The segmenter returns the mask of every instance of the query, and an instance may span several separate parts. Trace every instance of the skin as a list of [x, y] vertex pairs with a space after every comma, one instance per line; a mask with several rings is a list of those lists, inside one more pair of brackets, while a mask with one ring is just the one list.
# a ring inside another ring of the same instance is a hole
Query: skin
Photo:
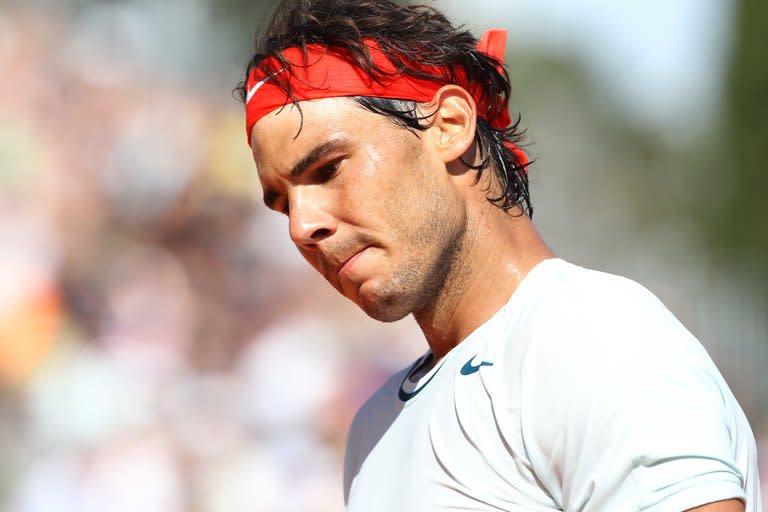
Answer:
[[[436, 362], [507, 303], [510, 297], [531, 268], [553, 255], [527, 216], [501, 210], [486, 199], [495, 186], [488, 169], [478, 184], [475, 173], [460, 161], [477, 161], [473, 152], [476, 112], [474, 100], [464, 89], [451, 84], [438, 90], [425, 112], [435, 112], [430, 129], [413, 134], [380, 115], [366, 111], [349, 98], [333, 98], [301, 102], [303, 117], [296, 107], [281, 108], [258, 121], [252, 130], [252, 149], [267, 206], [288, 215], [290, 236], [301, 254], [334, 288], [361, 307], [369, 316], [384, 321], [395, 321], [412, 313], [425, 335]], [[690, 509], [697, 512], [744, 512], [744, 504], [738, 500], [725, 500]]]
[[300, 252], [336, 289], [377, 320], [394, 321], [412, 313], [423, 330], [436, 362], [503, 306], [525, 276], [536, 264], [552, 255], [527, 217], [505, 212], [487, 201], [489, 180], [476, 183], [476, 172], [461, 163], [460, 156], [472, 161], [476, 113], [474, 100], [464, 89], [451, 85], [441, 88], [424, 111], [435, 112], [431, 128], [415, 134], [397, 126], [385, 117], [366, 111], [347, 97], [302, 102], [303, 126], [298, 108], [284, 108], [260, 119], [252, 130], [252, 149], [268, 207], [288, 214], [290, 235]]
[[691, 509], [689, 509], [689, 512], [744, 512], [745, 508], [744, 503], [737, 499], [730, 499], [732, 500], [727, 500], [715, 502]]

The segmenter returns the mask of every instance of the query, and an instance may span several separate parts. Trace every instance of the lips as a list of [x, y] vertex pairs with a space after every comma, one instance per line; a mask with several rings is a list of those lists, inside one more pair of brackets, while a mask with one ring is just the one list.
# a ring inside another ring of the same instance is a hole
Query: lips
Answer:
[[339, 267], [337, 273], [339, 277], [341, 277], [350, 271], [355, 262], [360, 256], [368, 247], [364, 247], [345, 260]]

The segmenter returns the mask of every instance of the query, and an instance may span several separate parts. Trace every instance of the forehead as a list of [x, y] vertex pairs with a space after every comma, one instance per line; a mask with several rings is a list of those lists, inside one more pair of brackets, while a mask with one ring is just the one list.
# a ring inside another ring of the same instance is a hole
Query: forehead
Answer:
[[300, 102], [298, 106], [289, 104], [266, 115], [255, 124], [252, 130], [252, 151], [260, 175], [263, 170], [279, 167], [281, 162], [288, 162], [322, 142], [335, 139], [350, 139], [370, 131], [381, 117], [365, 111], [350, 98], [327, 98]]

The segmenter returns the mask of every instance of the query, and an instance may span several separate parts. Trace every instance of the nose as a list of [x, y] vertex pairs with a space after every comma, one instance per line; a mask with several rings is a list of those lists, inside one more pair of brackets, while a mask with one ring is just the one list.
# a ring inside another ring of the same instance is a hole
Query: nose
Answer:
[[331, 236], [336, 232], [337, 222], [334, 216], [328, 212], [320, 197], [307, 190], [295, 189], [289, 208], [289, 223], [290, 237], [296, 245], [310, 250], [321, 241]]

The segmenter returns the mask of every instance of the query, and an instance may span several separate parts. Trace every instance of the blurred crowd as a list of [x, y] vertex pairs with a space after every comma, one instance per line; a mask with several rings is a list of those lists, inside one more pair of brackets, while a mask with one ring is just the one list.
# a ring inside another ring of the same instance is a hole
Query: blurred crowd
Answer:
[[288, 240], [285, 220], [263, 208], [246, 144], [241, 106], [231, 97], [169, 79], [142, 62], [111, 58], [111, 48], [92, 43], [91, 26], [75, 17], [20, 9], [0, 11], [0, 508], [9, 512], [113, 512], [336, 511], [342, 509], [341, 472], [344, 437], [355, 410], [386, 376], [426, 349], [412, 321], [380, 327], [331, 291], [300, 258]]
[[0, 12], [0, 331], [0, 508], [13, 512], [334, 511], [341, 509], [341, 464], [344, 436], [354, 410], [388, 373], [412, 356], [418, 345], [405, 327], [388, 330], [386, 340], [349, 304], [328, 301], [330, 293], [288, 243], [285, 222], [259, 205], [260, 195], [245, 141], [241, 106], [231, 97], [217, 98], [155, 78], [150, 70], [128, 61], [110, 62], [108, 49], [81, 44], [89, 36], [68, 19], [21, 11]]

